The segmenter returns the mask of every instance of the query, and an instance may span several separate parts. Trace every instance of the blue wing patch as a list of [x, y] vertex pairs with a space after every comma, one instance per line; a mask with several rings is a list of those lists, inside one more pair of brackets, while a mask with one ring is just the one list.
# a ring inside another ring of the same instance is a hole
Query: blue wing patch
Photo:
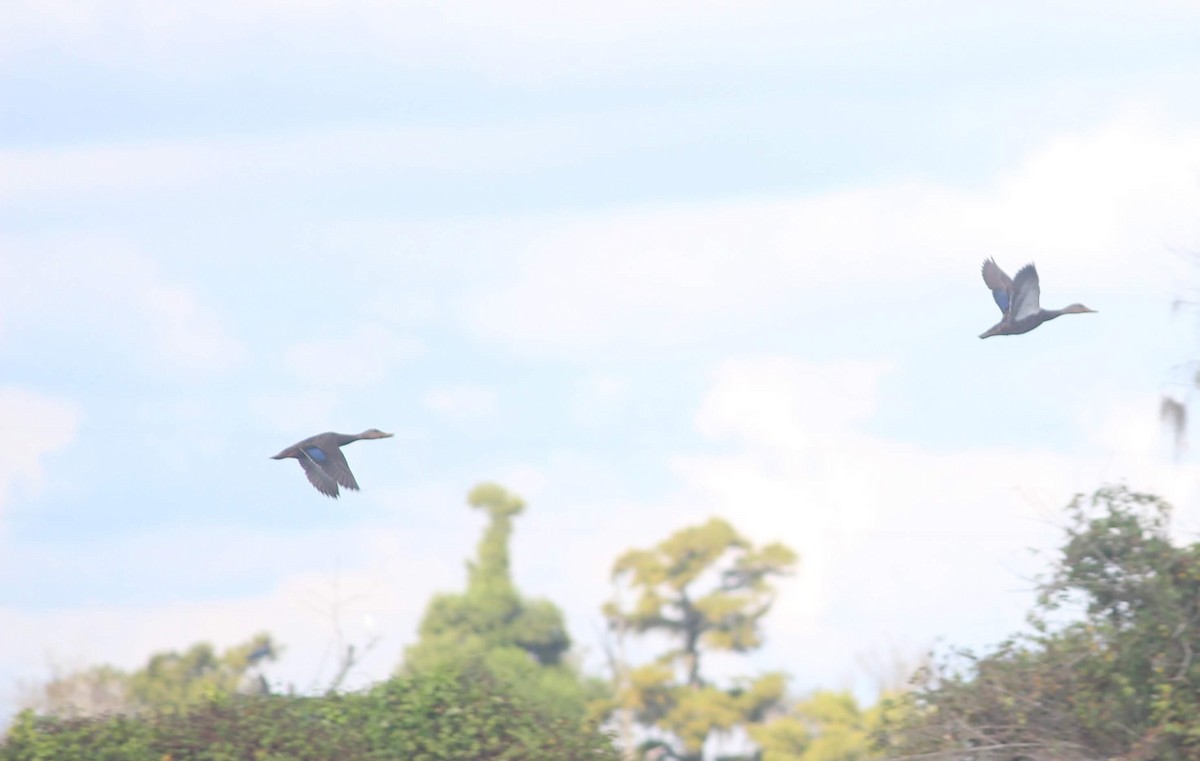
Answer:
[[1003, 289], [993, 289], [992, 291], [994, 299], [1001, 311], [1007, 314], [1010, 304], [1010, 300], [1008, 292]]
[[305, 448], [305, 452], [316, 462], [323, 462], [327, 460], [327, 457], [323, 450], [315, 446]]

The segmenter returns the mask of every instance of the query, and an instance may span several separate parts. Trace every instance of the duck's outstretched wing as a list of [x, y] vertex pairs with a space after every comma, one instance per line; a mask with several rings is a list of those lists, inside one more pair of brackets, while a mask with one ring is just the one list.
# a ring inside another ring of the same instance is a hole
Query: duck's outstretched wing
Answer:
[[297, 458], [311, 484], [320, 492], [332, 498], [337, 499], [339, 495], [338, 485], [334, 478], [324, 470], [308, 451], [302, 449], [299, 458]]
[[1030, 263], [1021, 268], [1017, 273], [1013, 281], [1013, 293], [1008, 318], [1012, 321], [1017, 321], [1036, 314], [1040, 312], [1040, 284], [1038, 274], [1034, 265]]
[[992, 292], [994, 299], [1003, 314], [1007, 315], [1011, 302], [1014, 285], [1013, 280], [999, 268], [992, 258], [983, 261], [982, 270], [983, 281]]
[[343, 487], [358, 491], [359, 487], [344, 455], [337, 444], [326, 442], [302, 447], [302, 451], [328, 476]]

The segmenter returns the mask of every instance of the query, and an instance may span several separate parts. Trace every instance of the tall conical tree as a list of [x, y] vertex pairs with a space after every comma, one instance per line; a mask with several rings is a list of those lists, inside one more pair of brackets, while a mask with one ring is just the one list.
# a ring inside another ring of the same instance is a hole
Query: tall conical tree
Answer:
[[481, 483], [468, 494], [468, 504], [488, 514], [489, 522], [478, 545], [476, 560], [467, 562], [468, 581], [465, 593], [439, 594], [431, 600], [420, 628], [420, 640], [407, 651], [405, 661], [408, 667], [419, 667], [427, 663], [481, 654], [499, 648], [518, 647], [542, 665], [557, 665], [571, 645], [562, 616], [555, 604], [545, 600], [527, 600], [520, 595], [511, 579], [509, 549], [514, 520], [525, 508], [524, 500], [493, 483]]
[[596, 700], [604, 689], [601, 681], [585, 679], [565, 657], [571, 644], [560, 609], [549, 600], [524, 598], [511, 578], [509, 546], [514, 520], [526, 506], [520, 498], [493, 483], [481, 483], [468, 494], [468, 503], [489, 517], [474, 559], [467, 563], [467, 587], [464, 593], [442, 593], [431, 599], [420, 627], [420, 640], [406, 651], [403, 669], [413, 672], [465, 661], [479, 663], [516, 693], [538, 700], [562, 715], [590, 722], [586, 714], [589, 703]]

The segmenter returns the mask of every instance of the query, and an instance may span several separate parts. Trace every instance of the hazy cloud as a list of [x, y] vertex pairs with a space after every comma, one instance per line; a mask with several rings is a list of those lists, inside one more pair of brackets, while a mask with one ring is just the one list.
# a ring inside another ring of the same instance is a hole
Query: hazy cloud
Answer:
[[616, 425], [631, 395], [630, 384], [624, 377], [616, 374], [592, 374], [576, 384], [572, 400], [572, 414], [576, 422], [584, 426], [593, 428], [610, 427]]
[[189, 287], [165, 277], [154, 262], [127, 243], [105, 235], [21, 236], [0, 236], [0, 255], [5, 263], [7, 277], [0, 285], [0, 326], [26, 337], [41, 335], [77, 336], [92, 349], [104, 348], [132, 358], [143, 367], [192, 375], [222, 373], [241, 359], [244, 347], [230, 334], [225, 318]]
[[494, 411], [496, 403], [495, 390], [489, 387], [469, 384], [460, 384], [430, 389], [424, 396], [424, 405], [433, 411], [457, 418], [474, 418], [489, 415]]
[[[1195, 24], [1195, 5], [1177, 0], [1150, 3], [1155, 12], [1131, 15], [1119, 4], [1056, 3], [1053, 7], [1023, 1], [999, 7], [966, 6], [943, 1], [922, 4], [921, 12], [877, 0], [857, 3], [711, 0], [585, 1], [565, 5], [536, 0], [510, 0], [482, 5], [465, 1], [392, 3], [379, 0], [279, 2], [272, 0], [192, 0], [165, 5], [122, 0], [97, 4], [83, 0], [52, 0], [48, 2], [7, 4], [0, 19], [0, 47], [10, 59], [52, 52], [110, 65], [148, 63], [199, 78], [188, 66], [201, 58], [211, 67], [254, 58], [286, 42], [316, 56], [362, 51], [395, 65], [464, 72], [489, 80], [537, 84], [549, 81], [608, 80], [657, 69], [707, 68], [715, 63], [746, 68], [767, 64], [805, 66], [817, 60], [853, 71], [888, 60], [896, 67], [929, 65], [929, 46], [914, 44], [947, 27], [969, 39], [986, 29], [979, 45], [1004, 37], [992, 31], [1003, 28], [1009, 37], [1026, 33], [1029, 17], [1036, 14], [1047, 27], [1069, 24], [1087, 11], [1091, 34], [1132, 37], [1146, 24]], [[1041, 52], [1040, 37], [1031, 38], [1029, 56]]]
[[0, 429], [3, 433], [0, 443], [0, 515], [16, 487], [37, 488], [42, 478], [44, 457], [65, 448], [75, 440], [82, 414], [73, 402], [52, 398], [18, 386], [0, 386]]
[[[44, 678], [50, 665], [110, 663], [127, 669], [141, 666], [153, 651], [183, 649], [200, 640], [227, 647], [260, 631], [270, 631], [286, 649], [283, 661], [269, 670], [271, 678], [305, 691], [326, 686], [337, 666], [339, 627], [342, 647], [352, 643], [360, 647], [379, 634], [382, 640], [351, 679], [352, 684], [386, 677], [397, 664], [403, 643], [411, 640], [430, 593], [464, 583], [461, 557], [447, 557], [424, 536], [391, 526], [372, 525], [353, 529], [299, 533], [217, 529], [135, 535], [101, 545], [80, 546], [67, 564], [56, 567], [53, 574], [86, 573], [88, 568], [104, 567], [130, 585], [155, 588], [156, 602], [139, 604], [92, 603], [66, 607], [0, 607], [0, 626], [10, 647], [0, 657], [0, 690], [16, 676], [26, 680]], [[196, 595], [190, 588], [196, 582], [211, 584], [215, 580], [258, 586], [266, 579], [277, 579], [263, 591], [227, 596]], [[154, 581], [145, 579], [145, 568], [162, 569]], [[403, 579], [420, 579], [420, 592], [410, 589]], [[163, 592], [173, 586], [181, 591], [174, 596]]]
[[[1032, 597], [1032, 576], [1045, 568], [1046, 559], [1029, 556], [1027, 548], [1051, 549], [1060, 536], [1060, 510], [1076, 492], [1089, 492], [1108, 480], [1127, 479], [1132, 487], [1161, 493], [1180, 507], [1177, 521], [1195, 523], [1198, 487], [1170, 458], [1148, 399], [1111, 401], [1086, 423], [1091, 445], [1077, 452], [980, 446], [950, 452], [930, 449], [867, 433], [866, 424], [875, 413], [879, 388], [887, 383], [885, 366], [852, 362], [810, 363], [787, 357], [734, 358], [723, 362], [696, 418], [700, 430], [717, 441], [733, 443], [728, 454], [678, 457], [676, 467], [683, 487], [698, 507], [728, 517], [757, 540], [783, 540], [802, 554], [801, 572], [787, 586], [769, 625], [773, 645], [768, 657], [793, 658], [796, 652], [820, 652], [829, 663], [848, 664], [883, 631], [931, 642], [941, 635], [958, 644], [983, 644], [1021, 626]], [[1122, 465], [1114, 470], [1113, 454], [1119, 452]], [[813, 664], [794, 664], [811, 672]]]
[[17, 206], [40, 200], [71, 200], [219, 188], [223, 191], [279, 183], [305, 183], [318, 179], [364, 183], [376, 178], [436, 171], [518, 170], [524, 172], [559, 159], [564, 149], [576, 147], [583, 138], [579, 130], [553, 121], [494, 124], [484, 127], [352, 127], [235, 138], [160, 140], [95, 145], [0, 149], [0, 203]]
[[798, 305], [845, 304], [848, 294], [876, 288], [899, 289], [959, 281], [991, 255], [1011, 270], [1036, 259], [1045, 281], [1072, 283], [1077, 289], [1165, 290], [1178, 280], [1180, 263], [1165, 255], [1171, 247], [1195, 245], [1195, 209], [1200, 207], [1200, 188], [1193, 169], [1200, 164], [1200, 128], [1171, 129], [1140, 111], [1090, 132], [1062, 137], [1043, 147], [981, 189], [906, 182], [790, 199], [650, 207], [602, 213], [556, 225], [532, 236], [513, 273], [461, 302], [462, 315], [477, 334], [517, 350], [576, 356], [605, 347], [655, 347], [700, 341], [723, 327], [773, 326]]
[[385, 380], [394, 367], [423, 353], [425, 346], [417, 339], [397, 334], [394, 330], [378, 323], [368, 323], [357, 326], [350, 334], [340, 338], [320, 338], [294, 344], [284, 352], [284, 362], [299, 381], [315, 385], [350, 386], [376, 383]]

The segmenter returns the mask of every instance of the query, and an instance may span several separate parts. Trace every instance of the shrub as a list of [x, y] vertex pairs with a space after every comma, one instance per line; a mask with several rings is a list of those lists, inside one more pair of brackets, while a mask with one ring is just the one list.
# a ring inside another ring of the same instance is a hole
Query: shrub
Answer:
[[538, 703], [479, 665], [459, 665], [392, 679], [364, 692], [320, 697], [240, 696], [214, 699], [187, 711], [134, 717], [117, 716], [83, 719], [40, 718], [27, 710], [18, 716], [0, 748], [0, 761], [315, 761], [518, 761], [615, 761], [617, 754], [610, 741], [596, 726]]

